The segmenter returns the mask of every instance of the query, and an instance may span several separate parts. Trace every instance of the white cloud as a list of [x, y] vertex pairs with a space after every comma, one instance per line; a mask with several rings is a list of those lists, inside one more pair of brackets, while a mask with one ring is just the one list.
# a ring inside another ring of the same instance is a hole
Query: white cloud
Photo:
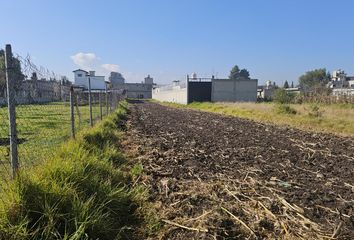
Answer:
[[117, 64], [102, 64], [101, 67], [102, 68], [106, 70], [106, 71], [113, 72], [118, 72], [120, 68], [119, 67]]
[[87, 71], [96, 71], [97, 76], [98, 75], [102, 75], [109, 76], [112, 71], [116, 72], [120, 71], [120, 67], [116, 64], [110, 63], [101, 64], [101, 59], [98, 57], [93, 53], [84, 53], [80, 52], [70, 57], [74, 63], [76, 65], [80, 68]]
[[92, 70], [92, 68], [94, 68], [98, 60], [99, 60], [94, 53], [84, 53], [80, 52], [72, 56], [71, 57], [71, 58], [76, 65], [85, 70]]

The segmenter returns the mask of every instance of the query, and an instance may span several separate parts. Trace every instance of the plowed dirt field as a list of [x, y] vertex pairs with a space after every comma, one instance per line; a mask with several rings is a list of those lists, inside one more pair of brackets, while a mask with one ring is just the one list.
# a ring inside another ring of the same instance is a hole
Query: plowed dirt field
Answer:
[[145, 174], [138, 180], [150, 190], [151, 198], [163, 225], [153, 239], [354, 239], [354, 139], [325, 134], [318, 134], [221, 115], [192, 110], [171, 108], [152, 102], [135, 101], [130, 103], [130, 111], [124, 148], [127, 154], [141, 162]]

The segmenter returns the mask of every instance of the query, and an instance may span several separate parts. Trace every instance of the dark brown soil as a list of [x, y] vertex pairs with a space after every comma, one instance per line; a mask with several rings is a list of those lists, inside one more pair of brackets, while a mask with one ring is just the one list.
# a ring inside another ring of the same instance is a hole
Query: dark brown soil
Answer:
[[124, 145], [127, 154], [136, 158], [144, 166], [144, 176], [139, 180], [149, 188], [152, 201], [161, 219], [162, 227], [151, 239], [331, 239], [354, 239], [354, 143], [353, 139], [326, 134], [318, 134], [231, 117], [199, 111], [166, 107], [156, 103], [135, 101], [131, 105], [126, 139]]

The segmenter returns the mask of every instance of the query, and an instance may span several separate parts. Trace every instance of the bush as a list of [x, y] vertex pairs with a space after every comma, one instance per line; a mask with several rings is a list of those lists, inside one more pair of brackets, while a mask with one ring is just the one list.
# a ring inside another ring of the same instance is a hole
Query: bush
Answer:
[[290, 93], [289, 93], [284, 89], [281, 88], [277, 89], [273, 92], [272, 97], [273, 101], [277, 103], [284, 104], [292, 103], [293, 99], [294, 101], [295, 95]]
[[276, 112], [280, 114], [292, 114], [294, 115], [298, 112], [295, 109], [288, 105], [280, 104], [281, 105], [276, 105], [275, 108]]

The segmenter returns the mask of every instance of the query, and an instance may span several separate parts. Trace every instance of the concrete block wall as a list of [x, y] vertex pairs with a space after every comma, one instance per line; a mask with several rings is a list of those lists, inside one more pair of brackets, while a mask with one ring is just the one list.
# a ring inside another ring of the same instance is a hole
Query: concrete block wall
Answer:
[[212, 79], [212, 101], [215, 102], [257, 102], [257, 88], [258, 80], [254, 79], [237, 80], [221, 79]]
[[[189, 103], [193, 101], [210, 101], [210, 97], [208, 100], [205, 96], [208, 95], [208, 90], [212, 102], [257, 102], [257, 88], [258, 80], [254, 79], [235, 80], [225, 79], [213, 79], [211, 83], [209, 82], [189, 82], [189, 86], [188, 89], [185, 85], [181, 86], [165, 86], [153, 89], [152, 94], [152, 98], [161, 101], [172, 102], [176, 103], [185, 104]], [[195, 84], [192, 86], [190, 85]]]
[[126, 90], [128, 99], [129, 98], [134, 98], [147, 99], [151, 99], [152, 97], [152, 86], [154, 85], [142, 83], [124, 83], [122, 84], [115, 84], [113, 89], [115, 89]]

